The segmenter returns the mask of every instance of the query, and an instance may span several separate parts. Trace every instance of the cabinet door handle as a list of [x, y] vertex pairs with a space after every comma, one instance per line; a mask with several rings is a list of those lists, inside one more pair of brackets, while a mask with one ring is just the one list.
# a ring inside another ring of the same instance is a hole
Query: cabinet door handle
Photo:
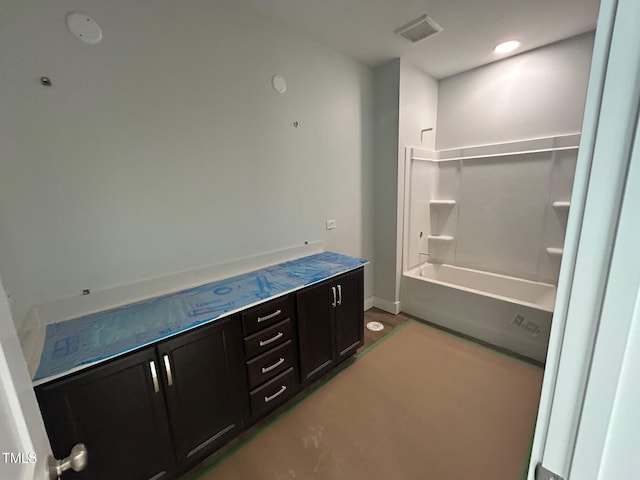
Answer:
[[332, 307], [336, 307], [337, 304], [336, 289], [335, 287], [330, 287], [332, 288], [333, 298]]
[[279, 332], [271, 338], [266, 340], [263, 340], [259, 341], [259, 346], [262, 347], [270, 344], [276, 341], [282, 337], [284, 336], [283, 332]]
[[339, 285], [337, 286], [338, 290], [338, 296], [337, 305], [341, 305], [342, 301], [342, 296], [341, 285]]
[[283, 311], [279, 309], [274, 312], [270, 314], [263, 317], [258, 316], [257, 321], [259, 323], [266, 321], [275, 317], [281, 314], [282, 312]]
[[172, 386], [173, 384], [172, 369], [171, 371], [170, 359], [169, 357], [166, 353], [163, 357], [164, 364], [167, 377], [167, 380], [168, 386]]
[[265, 403], [269, 402], [273, 400], [285, 392], [287, 388], [284, 384], [283, 386], [281, 386], [280, 390], [271, 396], [265, 396], [264, 399]]
[[277, 362], [272, 365], [268, 367], [263, 367], [261, 370], [263, 374], [267, 373], [273, 370], [279, 366], [284, 363], [285, 359], [281, 357]]
[[159, 392], [159, 385], [157, 372], [156, 368], [155, 363], [152, 359], [149, 363], [154, 388], [154, 392], [157, 393]]

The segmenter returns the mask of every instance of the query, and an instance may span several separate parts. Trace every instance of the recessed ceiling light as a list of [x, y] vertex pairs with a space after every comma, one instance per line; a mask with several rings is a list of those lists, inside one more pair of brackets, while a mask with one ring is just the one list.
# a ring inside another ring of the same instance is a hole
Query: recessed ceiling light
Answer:
[[499, 44], [494, 47], [494, 52], [498, 54], [502, 54], [511, 52], [518, 48], [520, 46], [520, 42], [515, 40], [509, 40], [511, 41], [506, 41]]

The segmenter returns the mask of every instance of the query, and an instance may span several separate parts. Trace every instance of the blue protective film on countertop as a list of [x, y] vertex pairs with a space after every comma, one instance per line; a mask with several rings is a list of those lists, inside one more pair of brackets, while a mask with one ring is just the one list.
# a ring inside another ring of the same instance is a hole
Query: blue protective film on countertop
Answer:
[[113, 357], [178, 333], [265, 300], [318, 282], [364, 265], [366, 260], [329, 252], [317, 254], [278, 264], [183, 291], [146, 300], [73, 319], [47, 325], [44, 343], [39, 366], [34, 376], [33, 381], [62, 374], [82, 365]]

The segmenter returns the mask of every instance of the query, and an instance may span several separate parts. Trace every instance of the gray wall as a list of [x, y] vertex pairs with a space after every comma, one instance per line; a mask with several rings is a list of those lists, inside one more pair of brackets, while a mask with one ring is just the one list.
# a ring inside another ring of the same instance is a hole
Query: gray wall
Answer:
[[[404, 175], [405, 146], [416, 146], [433, 150], [435, 144], [435, 130], [438, 95], [438, 82], [408, 62], [397, 59], [374, 69], [375, 87], [375, 222], [375, 259], [374, 290], [376, 305], [390, 311], [394, 311], [399, 301], [402, 254]], [[434, 131], [425, 134], [421, 140], [420, 129], [433, 127]]]
[[444, 149], [575, 133], [579, 133], [581, 128], [594, 36], [592, 32], [481, 67], [441, 80], [439, 84], [437, 148]]
[[397, 181], [398, 167], [399, 99], [400, 75], [400, 60], [397, 59], [374, 69], [375, 100], [374, 104], [375, 120], [374, 132], [375, 138], [375, 176], [374, 189], [375, 193], [374, 206], [375, 223], [374, 256], [376, 260], [374, 272], [374, 293], [376, 297], [392, 303], [396, 300], [396, 256], [398, 248], [396, 230], [398, 185]]
[[[400, 300], [400, 285], [402, 270], [403, 240], [405, 199], [405, 169], [407, 164], [405, 160], [406, 147], [416, 147], [434, 150], [436, 141], [439, 82], [406, 60], [402, 60], [400, 74], [400, 100], [398, 165], [398, 179], [399, 189], [397, 201], [398, 208], [397, 231], [397, 240], [398, 248], [396, 262], [396, 300]], [[432, 130], [422, 133], [421, 129], [432, 128]]]
[[[439, 82], [406, 60], [402, 60], [400, 76], [399, 125], [400, 150], [399, 155], [404, 156], [404, 147], [407, 146], [424, 148], [430, 150], [435, 150], [435, 145], [437, 129], [437, 118]], [[434, 130], [421, 134], [421, 129], [431, 128]]]
[[[12, 300], [14, 320], [18, 323], [31, 305], [79, 294], [84, 287], [96, 290], [295, 245], [308, 240], [324, 240], [326, 249], [373, 259], [373, 75], [371, 69], [228, 0], [209, 2], [191, 0], [182, 2], [70, 0], [50, 2], [8, 0], [0, 28], [0, 146], [0, 273]], [[65, 14], [71, 11], [83, 11], [101, 24], [105, 37], [99, 45], [87, 45], [74, 38], [65, 28]], [[288, 91], [282, 96], [271, 88], [270, 79], [278, 72], [288, 81]], [[366, 272], [365, 297], [373, 295], [372, 267]], [[39, 84], [40, 75], [50, 75], [54, 85], [48, 89]], [[324, 221], [335, 217], [338, 229], [326, 232]]]

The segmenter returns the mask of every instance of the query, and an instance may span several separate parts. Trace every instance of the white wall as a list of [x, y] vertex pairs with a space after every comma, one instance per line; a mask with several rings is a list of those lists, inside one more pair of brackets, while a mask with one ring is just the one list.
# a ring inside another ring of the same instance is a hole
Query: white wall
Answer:
[[[376, 299], [376, 306], [397, 313], [399, 307], [400, 289], [400, 280], [402, 269], [402, 237], [404, 216], [403, 211], [404, 185], [405, 145], [413, 145], [433, 149], [435, 145], [435, 129], [438, 93], [438, 82], [428, 75], [405, 60], [397, 59], [375, 69], [375, 109], [376, 127], [375, 214], [376, 218], [375, 253], [376, 263], [374, 292]], [[434, 128], [433, 131], [420, 135], [423, 128]]]
[[439, 84], [437, 149], [443, 149], [473, 145], [479, 145], [575, 133], [580, 133], [594, 36], [592, 32], [477, 68], [442, 80]]
[[45, 479], [46, 457], [52, 452], [50, 447], [29, 374], [27, 370], [11, 316], [1, 278], [0, 280], [0, 423], [2, 430], [0, 437], [0, 452], [29, 455], [35, 453], [38, 460], [36, 464], [24, 463], [24, 464], [7, 462], [5, 458], [0, 459], [0, 474], [2, 478], [21, 479]]
[[[399, 95], [399, 141], [401, 150], [400, 154], [404, 159], [404, 146], [420, 147], [430, 150], [435, 150], [436, 130], [436, 121], [438, 105], [438, 81], [404, 59], [401, 61]], [[422, 129], [432, 128], [434, 130], [421, 134]]]
[[[398, 247], [395, 227], [397, 220], [397, 196], [399, 105], [400, 71], [400, 60], [397, 59], [374, 69], [375, 99], [374, 115], [375, 119], [375, 195], [374, 206], [375, 224], [374, 257], [376, 261], [374, 272], [374, 297], [392, 305], [397, 299], [395, 295], [396, 262]], [[392, 309], [390, 305], [385, 309]], [[385, 307], [379, 304], [376, 306]]]
[[[0, 270], [13, 303], [13, 316], [18, 322], [32, 305], [79, 294], [84, 287], [96, 290], [303, 243], [307, 240], [324, 240], [326, 249], [373, 259], [373, 76], [370, 69], [297, 33], [280, 26], [230, 0], [207, 2], [61, 0], [53, 2], [3, 0], [3, 15], [0, 26], [0, 146]], [[104, 41], [92, 47], [77, 40], [65, 29], [65, 14], [77, 10], [92, 16], [104, 29]], [[283, 74], [289, 86], [285, 95], [278, 95], [269, 82], [275, 73]], [[366, 269], [365, 298], [373, 294], [371, 268]], [[335, 217], [338, 229], [326, 232], [324, 220]], [[39, 76], [51, 76], [52, 88], [40, 86]]]
[[[403, 243], [404, 216], [403, 209], [409, 207], [403, 205], [405, 193], [405, 170], [407, 163], [405, 159], [405, 147], [420, 147], [429, 150], [435, 150], [436, 134], [436, 125], [438, 102], [438, 81], [407, 61], [402, 59], [400, 74], [400, 96], [398, 167], [398, 191], [397, 204], [398, 208], [397, 239], [398, 248], [396, 262], [396, 268], [395, 299], [400, 300], [400, 284], [402, 269], [402, 252], [400, 247]], [[429, 128], [433, 130], [422, 132], [422, 130]], [[424, 248], [420, 248], [419, 251], [429, 251]]]

